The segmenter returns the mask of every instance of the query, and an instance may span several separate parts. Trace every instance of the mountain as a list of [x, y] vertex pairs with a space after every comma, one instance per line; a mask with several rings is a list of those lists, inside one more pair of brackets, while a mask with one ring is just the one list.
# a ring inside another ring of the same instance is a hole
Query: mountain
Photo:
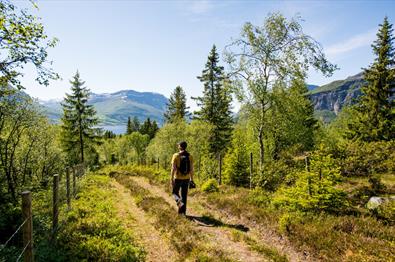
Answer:
[[[126, 125], [128, 117], [132, 117], [137, 116], [141, 122], [142, 121], [149, 117], [161, 124], [163, 123], [163, 114], [165, 110], [168, 99], [164, 96], [160, 94], [149, 92], [139, 92], [132, 90], [124, 90], [113, 93], [98, 94], [92, 93], [88, 102], [94, 106], [97, 112], [102, 125], [114, 126], [119, 125]], [[61, 105], [59, 100], [54, 100], [42, 101], [41, 99], [40, 103], [43, 107], [45, 112], [49, 118], [56, 122], [60, 121], [62, 113]]]
[[360, 88], [366, 83], [363, 79], [363, 74], [362, 72], [355, 75], [347, 78], [343, 80], [337, 80], [325, 85], [316, 88], [308, 92], [308, 94], [314, 106], [316, 116], [322, 119], [326, 122], [329, 122], [336, 117], [336, 116], [345, 105], [349, 105], [353, 103], [361, 94]]
[[307, 87], [309, 91], [311, 91], [319, 87], [318, 85], [307, 84]]

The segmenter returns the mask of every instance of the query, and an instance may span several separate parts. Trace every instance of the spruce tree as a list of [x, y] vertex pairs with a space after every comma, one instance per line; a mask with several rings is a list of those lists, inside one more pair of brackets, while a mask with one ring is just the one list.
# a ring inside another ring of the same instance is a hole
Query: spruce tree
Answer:
[[159, 128], [156, 121], [151, 121], [149, 117], [143, 122], [143, 123], [140, 128], [139, 132], [144, 135], [146, 134], [147, 135], [152, 139], [155, 135]]
[[132, 118], [128, 117], [127, 125], [126, 134], [131, 134], [133, 132], [132, 129], [132, 124], [131, 119]]
[[138, 132], [140, 129], [140, 123], [138, 118], [136, 117], [138, 116], [134, 116], [132, 121], [131, 124], [131, 132]]
[[64, 149], [68, 154], [72, 162], [77, 163], [84, 163], [87, 149], [92, 149], [92, 143], [94, 143], [97, 137], [97, 129], [93, 128], [98, 124], [98, 119], [96, 115], [96, 112], [92, 105], [88, 105], [88, 100], [90, 91], [87, 87], [83, 87], [85, 83], [80, 78], [78, 70], [70, 82], [72, 86], [71, 89], [71, 94], [67, 94], [62, 103], [63, 113], [63, 117], [61, 118], [62, 124], [61, 126], [62, 130], [62, 137], [61, 142]]
[[186, 106], [186, 96], [184, 91], [181, 86], [177, 86], [172, 93], [170, 97], [169, 101], [167, 105], [167, 110], [164, 114], [165, 120], [167, 123], [171, 123], [175, 122], [179, 120], [184, 120], [189, 117], [190, 113], [188, 111], [189, 107]]
[[362, 139], [364, 141], [371, 141], [390, 140], [395, 138], [395, 122], [394, 101], [390, 99], [394, 93], [395, 89], [395, 55], [393, 43], [394, 39], [392, 25], [388, 22], [388, 18], [385, 16], [383, 24], [380, 24], [380, 28], [377, 34], [377, 40], [372, 44], [373, 52], [376, 56], [374, 61], [369, 68], [364, 70], [364, 79], [368, 82], [362, 89], [363, 94], [355, 107], [358, 116], [356, 121], [351, 126], [351, 130], [355, 132], [352, 134], [354, 138]]
[[204, 84], [203, 96], [195, 98], [200, 109], [199, 111], [195, 112], [195, 118], [206, 121], [214, 126], [210, 140], [210, 153], [217, 154], [224, 150], [230, 141], [233, 122], [231, 108], [232, 97], [229, 86], [229, 82], [224, 73], [224, 68], [218, 64], [219, 62], [219, 56], [216, 49], [215, 44], [211, 50], [206, 64], [201, 76], [196, 77]]

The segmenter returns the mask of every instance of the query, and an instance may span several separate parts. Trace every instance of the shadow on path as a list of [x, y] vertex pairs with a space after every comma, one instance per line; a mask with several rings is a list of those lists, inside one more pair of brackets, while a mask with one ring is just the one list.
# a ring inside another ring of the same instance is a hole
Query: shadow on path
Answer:
[[235, 229], [244, 232], [248, 232], [249, 230], [249, 228], [241, 224], [227, 224], [221, 221], [210, 216], [205, 216], [207, 215], [201, 216], [193, 216], [187, 215], [186, 218], [195, 222], [201, 226], [214, 227], [225, 227]]

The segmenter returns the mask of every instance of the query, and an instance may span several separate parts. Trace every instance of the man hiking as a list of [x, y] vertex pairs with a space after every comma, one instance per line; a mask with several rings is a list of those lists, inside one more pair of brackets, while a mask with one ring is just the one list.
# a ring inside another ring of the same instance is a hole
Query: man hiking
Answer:
[[[186, 150], [188, 144], [184, 141], [178, 143], [179, 152], [174, 154], [172, 158], [171, 179], [171, 183], [173, 196], [178, 206], [178, 213], [182, 215], [186, 215], [187, 195], [190, 184], [194, 185], [193, 180], [194, 169], [193, 168], [193, 160], [192, 156]], [[180, 188], [181, 190], [181, 198], [180, 195]]]

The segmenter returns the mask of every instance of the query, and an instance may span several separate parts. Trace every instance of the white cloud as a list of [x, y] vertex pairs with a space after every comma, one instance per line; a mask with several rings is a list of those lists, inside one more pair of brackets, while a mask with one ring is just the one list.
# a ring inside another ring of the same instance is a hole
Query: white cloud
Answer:
[[375, 37], [376, 29], [372, 29], [365, 33], [359, 34], [352, 37], [346, 40], [332, 45], [326, 48], [326, 54], [329, 56], [335, 57], [342, 54], [346, 53], [358, 48], [370, 45], [374, 41]]

